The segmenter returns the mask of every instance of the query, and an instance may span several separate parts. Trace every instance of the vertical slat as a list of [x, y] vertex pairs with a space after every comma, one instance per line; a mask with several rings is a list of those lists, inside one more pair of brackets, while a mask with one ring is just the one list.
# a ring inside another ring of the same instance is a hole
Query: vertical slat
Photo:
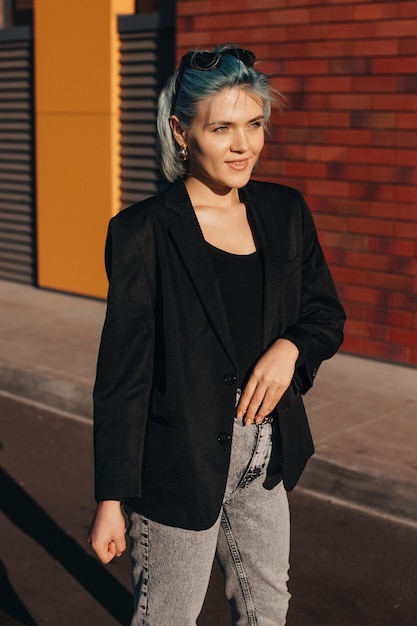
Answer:
[[156, 13], [153, 19], [140, 19], [140, 16], [124, 17], [123, 22], [119, 22], [119, 29], [121, 52], [121, 164], [122, 171], [121, 180], [121, 208], [157, 193], [167, 185], [155, 163], [156, 147], [156, 108], [158, 94], [167, 77], [173, 70], [175, 58], [174, 35], [174, 28], [160, 28]]
[[36, 270], [35, 255], [34, 210], [33, 113], [33, 88], [32, 37], [30, 28], [13, 28], [0, 32], [0, 278], [28, 284], [34, 284]]

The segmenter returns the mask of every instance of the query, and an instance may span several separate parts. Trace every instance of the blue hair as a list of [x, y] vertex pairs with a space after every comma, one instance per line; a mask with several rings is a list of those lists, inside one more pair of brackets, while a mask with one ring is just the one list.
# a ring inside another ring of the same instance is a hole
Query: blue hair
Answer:
[[[269, 121], [272, 103], [277, 104], [280, 109], [286, 100], [281, 94], [272, 88], [267, 77], [253, 67], [248, 67], [236, 56], [232, 54], [220, 55], [219, 62], [215, 69], [210, 71], [204, 71], [180, 66], [168, 79], [160, 94], [158, 102], [157, 129], [158, 134], [157, 157], [159, 167], [166, 178], [171, 182], [187, 175], [187, 163], [181, 160], [178, 153], [178, 148], [171, 131], [169, 119], [174, 113], [178, 118], [183, 128], [189, 129], [197, 114], [197, 109], [200, 102], [217, 94], [224, 89], [240, 86], [252, 94], [260, 98], [263, 104], [263, 113], [266, 123]], [[215, 47], [214, 52], [221, 52], [227, 49], [233, 50], [234, 46], [228, 44]]]

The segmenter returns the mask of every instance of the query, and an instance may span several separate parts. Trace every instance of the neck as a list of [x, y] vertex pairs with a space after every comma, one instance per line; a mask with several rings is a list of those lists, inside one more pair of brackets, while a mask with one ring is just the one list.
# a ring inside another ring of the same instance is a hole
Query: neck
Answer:
[[226, 209], [233, 205], [240, 202], [239, 195], [239, 190], [236, 188], [228, 188], [224, 187], [220, 188], [215, 188], [211, 186], [208, 186], [198, 179], [191, 176], [185, 180], [186, 188], [194, 207], [201, 205], [210, 206], [215, 206]]

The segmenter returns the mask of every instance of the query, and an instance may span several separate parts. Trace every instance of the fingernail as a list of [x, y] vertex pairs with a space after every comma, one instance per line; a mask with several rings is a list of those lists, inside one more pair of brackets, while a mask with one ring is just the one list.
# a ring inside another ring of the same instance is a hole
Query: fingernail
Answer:
[[239, 419], [243, 417], [244, 413], [240, 410], [236, 413], [236, 417]]

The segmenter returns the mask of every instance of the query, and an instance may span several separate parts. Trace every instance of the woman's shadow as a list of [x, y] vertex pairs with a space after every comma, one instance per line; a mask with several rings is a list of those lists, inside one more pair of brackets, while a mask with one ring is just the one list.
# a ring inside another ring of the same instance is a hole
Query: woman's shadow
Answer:
[[[93, 557], [88, 555], [73, 538], [64, 531], [39, 505], [4, 469], [0, 467], [1, 512], [18, 528], [34, 540], [54, 559], [60, 563], [109, 614], [120, 624], [126, 626], [130, 624], [133, 602], [132, 594]], [[1, 563], [0, 572], [0, 624], [2, 613], [20, 621], [27, 626], [36, 626], [36, 622], [32, 618], [12, 587], [5, 566]]]

